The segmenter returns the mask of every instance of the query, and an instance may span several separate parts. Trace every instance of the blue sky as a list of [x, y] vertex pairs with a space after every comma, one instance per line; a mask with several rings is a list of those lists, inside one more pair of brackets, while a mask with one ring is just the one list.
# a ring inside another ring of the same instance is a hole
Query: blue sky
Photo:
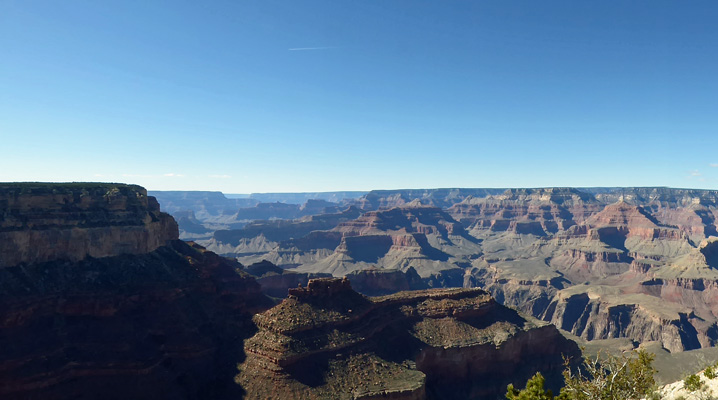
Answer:
[[424, 1], [358, 0], [296, 1], [62, 1], [0, 0], [0, 181], [105, 181], [137, 183], [154, 190], [219, 190], [229, 193], [351, 190], [446, 187], [633, 186], [718, 188], [718, 2], [606, 1]]

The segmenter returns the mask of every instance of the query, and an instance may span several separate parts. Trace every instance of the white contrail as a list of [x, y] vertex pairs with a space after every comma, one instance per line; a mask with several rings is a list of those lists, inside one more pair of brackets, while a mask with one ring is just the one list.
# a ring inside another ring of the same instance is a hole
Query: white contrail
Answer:
[[298, 51], [317, 50], [322, 50], [333, 49], [337, 47], [335, 47], [329, 46], [331, 47], [314, 47], [294, 48], [289, 48], [288, 51]]

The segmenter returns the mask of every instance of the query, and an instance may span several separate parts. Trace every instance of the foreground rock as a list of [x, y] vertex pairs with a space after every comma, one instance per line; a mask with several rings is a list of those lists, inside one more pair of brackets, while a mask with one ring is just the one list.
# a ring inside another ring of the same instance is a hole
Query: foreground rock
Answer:
[[177, 227], [172, 218], [160, 212], [156, 202], [137, 186], [95, 184], [17, 184], [1, 186], [0, 233], [4, 239], [0, 256], [0, 368], [0, 399], [92, 399], [97, 398], [142, 399], [174, 398], [195, 399], [236, 398], [241, 395], [241, 388], [232, 382], [236, 364], [244, 358], [241, 348], [242, 341], [256, 331], [250, 316], [270, 305], [253, 279], [237, 273], [239, 264], [193, 245], [177, 240]]
[[247, 359], [236, 378], [247, 392], [247, 399], [371, 399], [380, 398], [403, 399], [472, 399], [495, 398], [503, 392], [508, 383], [525, 380], [538, 370], [556, 384], [562, 369], [562, 355], [578, 357], [578, 346], [560, 335], [554, 326], [527, 320], [519, 314], [496, 303], [487, 292], [480, 289], [448, 289], [408, 292], [369, 299], [352, 290], [348, 279], [324, 278], [310, 281], [307, 288], [292, 289], [287, 299], [277, 306], [253, 318], [260, 331], [245, 343]]

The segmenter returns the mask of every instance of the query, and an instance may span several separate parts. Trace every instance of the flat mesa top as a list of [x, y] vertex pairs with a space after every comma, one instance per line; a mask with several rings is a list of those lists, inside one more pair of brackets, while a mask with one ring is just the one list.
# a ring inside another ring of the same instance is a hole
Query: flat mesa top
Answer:
[[405, 299], [430, 298], [432, 299], [445, 297], [460, 298], [474, 296], [478, 294], [484, 294], [488, 296], [488, 292], [479, 288], [460, 288], [445, 288], [429, 289], [410, 291], [406, 291], [382, 296], [370, 297], [371, 301], [378, 302]]
[[39, 190], [45, 189], [52, 190], [66, 190], [66, 191], [82, 189], [90, 189], [103, 188], [107, 189], [114, 188], [124, 188], [138, 190], [143, 190], [145, 189], [141, 186], [133, 184], [117, 183], [95, 182], [65, 182], [61, 183], [49, 182], [0, 182], [0, 190]]
[[360, 318], [367, 313], [382, 309], [389, 310], [395, 307], [426, 308], [439, 312], [445, 308], [460, 309], [481, 307], [491, 302], [491, 297], [484, 289], [475, 288], [467, 289], [461, 288], [435, 289], [401, 292], [385, 296], [367, 297], [356, 292], [348, 285], [348, 281], [335, 278], [325, 278], [323, 279], [311, 280], [307, 288], [294, 289], [295, 293], [303, 293], [298, 296], [292, 294], [280, 304], [261, 314], [255, 315], [255, 323], [262, 327], [284, 334], [292, 334], [310, 327], [315, 328], [329, 324], [344, 323]]

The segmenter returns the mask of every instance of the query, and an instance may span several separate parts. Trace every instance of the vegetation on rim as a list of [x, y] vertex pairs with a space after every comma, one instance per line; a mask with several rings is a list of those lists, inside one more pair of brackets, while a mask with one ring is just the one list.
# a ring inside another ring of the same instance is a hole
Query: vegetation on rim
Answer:
[[528, 380], [523, 390], [516, 390], [512, 384], [507, 387], [506, 400], [513, 400], [587, 400], [620, 400], [654, 398], [655, 383], [654, 376], [656, 371], [652, 365], [654, 355], [643, 350], [627, 352], [617, 356], [605, 353], [600, 353], [594, 358], [584, 358], [581, 368], [577, 371], [572, 371], [567, 362], [563, 373], [565, 384], [558, 396], [554, 397], [552, 391], [544, 389], [544, 377], [538, 373]]

